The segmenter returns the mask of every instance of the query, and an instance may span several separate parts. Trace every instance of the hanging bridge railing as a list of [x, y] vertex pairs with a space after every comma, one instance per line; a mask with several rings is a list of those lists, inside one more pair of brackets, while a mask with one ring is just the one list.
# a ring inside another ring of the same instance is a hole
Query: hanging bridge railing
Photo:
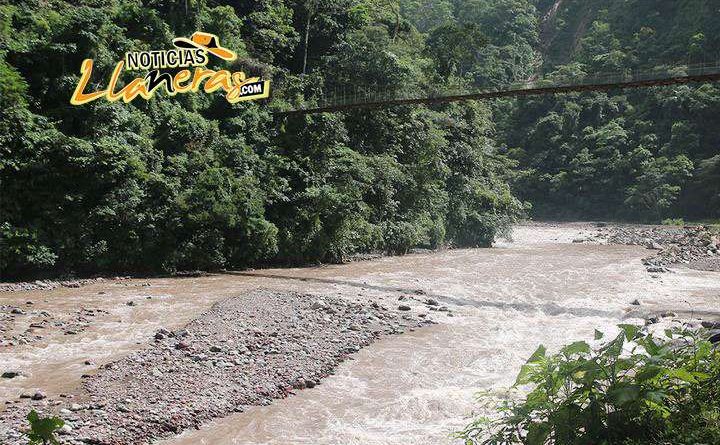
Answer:
[[318, 113], [348, 110], [358, 108], [383, 107], [396, 105], [425, 104], [470, 100], [479, 100], [503, 97], [551, 94], [622, 88], [635, 88], [699, 82], [720, 81], [720, 61], [712, 63], [672, 66], [664, 66], [640, 70], [627, 70], [613, 73], [575, 74], [556, 75], [551, 78], [528, 80], [490, 88], [470, 88], [438, 84], [426, 89], [392, 87], [380, 84], [366, 85], [336, 85], [292, 109], [276, 111], [281, 115]]

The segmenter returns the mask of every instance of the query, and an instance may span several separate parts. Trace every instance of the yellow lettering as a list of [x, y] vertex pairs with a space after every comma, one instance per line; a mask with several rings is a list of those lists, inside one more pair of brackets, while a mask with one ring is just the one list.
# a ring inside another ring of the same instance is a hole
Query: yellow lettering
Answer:
[[93, 63], [93, 59], [85, 59], [82, 63], [80, 71], [81, 73], [81, 78], [71, 98], [70, 103], [73, 105], [80, 105], [88, 103], [101, 97], [106, 94], [107, 90], [104, 90], [91, 93], [83, 93], [88, 83], [92, 73]]
[[183, 93], [191, 90], [192, 85], [184, 85], [186, 86], [181, 85], [181, 82], [184, 82], [190, 78], [191, 73], [188, 69], [183, 69], [177, 73], [174, 77], [173, 81], [173, 85], [176, 93]]

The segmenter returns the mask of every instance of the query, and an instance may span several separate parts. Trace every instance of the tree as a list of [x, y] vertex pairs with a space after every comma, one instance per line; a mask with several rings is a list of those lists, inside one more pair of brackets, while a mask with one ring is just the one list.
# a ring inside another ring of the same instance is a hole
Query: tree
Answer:
[[443, 77], [455, 76], [462, 77], [467, 73], [479, 62], [478, 57], [481, 48], [487, 44], [487, 39], [478, 25], [472, 24], [447, 24], [434, 29], [429, 35], [427, 43], [427, 53], [436, 61], [438, 73]]
[[625, 204], [655, 219], [656, 223], [663, 220], [664, 214], [676, 201], [684, 184], [692, 175], [693, 164], [686, 156], [681, 155], [671, 159], [662, 157], [650, 160], [643, 165], [642, 174], [638, 179], [636, 184], [632, 185], [628, 190], [628, 194]]

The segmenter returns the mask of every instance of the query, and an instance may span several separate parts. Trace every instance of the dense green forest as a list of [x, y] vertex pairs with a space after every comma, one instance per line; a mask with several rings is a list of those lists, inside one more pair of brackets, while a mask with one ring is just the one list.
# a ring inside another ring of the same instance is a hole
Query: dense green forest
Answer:
[[[600, 218], [658, 222], [669, 217], [720, 218], [720, 92], [717, 83], [604, 93], [581, 93], [539, 97], [493, 103], [493, 120], [498, 130], [494, 138], [505, 154], [520, 164], [512, 183], [517, 196], [532, 203], [534, 216], [554, 218]], [[503, 85], [512, 81], [543, 78], [572, 83], [594, 73], [616, 73], [660, 67], [675, 67], [681, 74], [685, 65], [720, 61], [720, 2], [709, 0], [664, 1], [660, 0], [454, 0], [435, 1], [405, 0], [402, 8], [417, 28], [433, 36], [438, 30], [463, 24], [479, 25], [487, 43], [482, 50], [463, 60], [454, 71], [475, 87]]]
[[[439, 84], [478, 88], [541, 77], [574, 79], [594, 72], [720, 60], [720, 6], [716, 1], [460, 0], [271, 0], [249, 1], [197, 0], [0, 0], [0, 272], [4, 279], [62, 273], [130, 272], [152, 273], [194, 268], [215, 269], [274, 263], [338, 261], [355, 252], [380, 250], [400, 254], [415, 246], [486, 246], [527, 211], [539, 217], [596, 217], [657, 221], [667, 217], [720, 217], [720, 94], [717, 84], [667, 87], [629, 92], [589, 93], [432, 106], [414, 106], [279, 118], [272, 114], [344, 85], [382, 85], [383, 89], [421, 92]], [[221, 93], [162, 96], [130, 103], [97, 101], [78, 107], [69, 104], [83, 58], [94, 58], [100, 84], [126, 51], [171, 48], [173, 37], [188, 36], [198, 29], [213, 33], [240, 57], [232, 63], [213, 58], [209, 66], [237, 69], [272, 80], [272, 100], [229, 104]]]

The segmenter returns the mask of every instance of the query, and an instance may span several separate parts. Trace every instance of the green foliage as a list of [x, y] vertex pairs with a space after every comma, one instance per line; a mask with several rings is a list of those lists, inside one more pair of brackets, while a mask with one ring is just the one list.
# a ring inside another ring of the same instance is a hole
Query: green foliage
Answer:
[[[221, 94], [157, 95], [150, 101], [135, 100], [131, 104], [95, 102], [77, 108], [68, 105], [82, 59], [92, 57], [96, 64], [93, 82], [102, 84], [126, 51], [170, 47], [173, 37], [201, 29], [218, 34], [223, 44], [238, 52], [239, 61], [229, 65], [213, 60], [214, 68], [243, 69], [272, 79], [274, 104], [279, 107], [319, 96], [320, 89], [337, 91], [358, 84], [407, 93], [425, 91], [439, 76], [439, 64], [423, 37], [409, 24], [399, 3], [374, 0], [301, 1], [279, 0], [247, 1], [114, 0], [106, 3], [22, 0], [14, 6], [0, 6], [0, 238], [0, 274], [6, 279], [61, 273], [135, 272], [152, 273], [188, 268], [218, 269], [277, 263], [338, 261], [355, 252], [376, 251], [403, 253], [416, 246], [489, 245], [519, 217], [523, 208], [509, 191], [507, 176], [512, 164], [495, 147], [489, 108], [480, 104], [456, 105], [437, 110], [420, 107], [274, 119], [268, 102], [229, 105]], [[473, 51], [455, 55], [449, 66], [478, 67], [481, 62]], [[473, 25], [458, 25], [460, 39], [471, 36], [481, 45], [482, 34]], [[465, 82], [452, 73], [449, 82]]]
[[[494, 87], [539, 76], [570, 82], [603, 70], [622, 70], [720, 59], [719, 12], [700, 0], [682, 2], [505, 0], [180, 1], [176, 0], [85, 2], [20, 0], [0, 7], [0, 274], [10, 278], [69, 272], [156, 272], [187, 268], [230, 268], [275, 262], [339, 261], [351, 253], [372, 250], [402, 253], [419, 246], [487, 246], [531, 207], [536, 216], [626, 218], [654, 221], [680, 217], [697, 219], [720, 218], [720, 112], [720, 90], [712, 84], [654, 88], [644, 91], [575, 94], [426, 107], [420, 106], [274, 119], [270, 111], [301, 101], [316, 101], [329, 92], [357, 97], [356, 85], [399, 94], [432, 94], [441, 89]], [[228, 104], [220, 93], [155, 97], [151, 102], [114, 103], [96, 102], [78, 108], [67, 105], [83, 58], [93, 57], [100, 83], [126, 51], [170, 47], [173, 37], [201, 29], [216, 33], [240, 55], [232, 65], [213, 60], [215, 68], [243, 69], [272, 79], [273, 103]]]
[[641, 165], [642, 173], [638, 178], [636, 183], [628, 188], [628, 197], [625, 202], [632, 208], [638, 209], [640, 213], [650, 212], [658, 221], [662, 220], [663, 212], [672, 206], [679, 196], [681, 188], [690, 176], [693, 168], [692, 163], [687, 157], [681, 155], [671, 160], [661, 157]]
[[681, 218], [667, 218], [669, 219], [664, 219], [662, 222], [663, 225], [679, 226], [683, 226], [685, 225], [685, 221]]
[[[522, 443], [530, 445], [631, 444], [637, 445], [666, 443], [681, 444], [716, 443], [719, 436], [720, 390], [717, 384], [720, 374], [720, 351], [704, 338], [704, 333], [682, 329], [668, 330], [663, 337], [651, 334], [633, 325], [620, 325], [621, 331], [616, 337], [595, 347], [581, 340], [566, 346], [555, 354], [548, 354], [542, 345], [522, 367], [515, 386], [529, 387], [530, 391], [523, 399], [506, 401], [500, 406], [497, 420], [480, 419], [458, 434], [469, 444], [493, 445]], [[595, 340], [601, 340], [604, 335], [596, 330]]]
[[434, 29], [429, 35], [427, 43], [427, 50], [438, 66], [439, 74], [446, 77], [453, 75], [463, 77], [475, 65], [479, 63], [477, 56], [480, 48], [486, 44], [487, 40], [477, 25], [469, 24], [458, 25], [454, 24], [447, 24]]
[[[667, 217], [713, 218], [717, 212], [715, 195], [720, 182], [712, 171], [719, 141], [717, 131], [710, 130], [719, 126], [720, 95], [714, 83], [685, 86], [552, 96], [519, 100], [510, 117], [500, 116], [502, 129], [512, 157], [518, 161], [523, 172], [518, 175], [513, 187], [518, 196], [533, 203], [536, 216], [583, 218], [619, 218], [658, 222]], [[705, 1], [663, 2], [572, 0], [559, 3], [539, 0], [534, 2], [542, 19], [538, 32], [542, 57], [542, 74], [548, 78], [569, 82], [582, 79], [589, 73], [623, 72], [720, 60], [718, 41], [720, 11]], [[714, 42], [708, 45], [711, 34]]]
[[15, 274], [30, 271], [51, 267], [55, 264], [57, 257], [48, 247], [39, 243], [37, 239], [37, 233], [33, 232], [28, 229], [14, 228], [7, 222], [0, 225], [0, 245], [2, 248], [0, 251], [0, 270], [8, 270]]
[[64, 426], [64, 421], [57, 417], [40, 417], [36, 411], [33, 410], [28, 414], [27, 419], [30, 424], [30, 430], [27, 434], [31, 445], [58, 445], [59, 443], [55, 437], [55, 433]]

